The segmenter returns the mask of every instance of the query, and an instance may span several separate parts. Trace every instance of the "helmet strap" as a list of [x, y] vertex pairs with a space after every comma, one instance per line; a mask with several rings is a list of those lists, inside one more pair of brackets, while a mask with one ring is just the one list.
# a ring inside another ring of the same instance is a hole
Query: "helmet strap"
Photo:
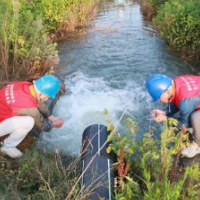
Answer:
[[42, 101], [41, 96], [43, 94], [40, 93], [38, 97], [39, 102], [41, 102]]
[[35, 81], [33, 81], [34, 90], [37, 97], [37, 99], [39, 102], [42, 101], [41, 97], [41, 93], [38, 89], [35, 84]]
[[[168, 93], [168, 105], [169, 113], [171, 113], [170, 100], [170, 93]], [[169, 90], [169, 92], [170, 92], [170, 91]]]
[[46, 97], [42, 98], [40, 97], [44, 94], [40, 93], [39, 94], [38, 99], [41, 103], [41, 101], [45, 101], [49, 98]]
[[169, 113], [171, 113], [171, 110], [170, 101], [168, 101], [168, 105]]

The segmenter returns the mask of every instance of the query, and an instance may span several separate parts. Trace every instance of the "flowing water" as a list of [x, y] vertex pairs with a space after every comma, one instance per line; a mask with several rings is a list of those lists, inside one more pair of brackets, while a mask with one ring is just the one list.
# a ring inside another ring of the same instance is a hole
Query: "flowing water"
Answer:
[[[107, 125], [106, 120], [112, 120], [113, 124], [117, 124], [120, 117], [124, 111], [128, 108], [125, 117], [132, 117], [138, 124], [139, 129], [136, 136], [139, 140], [144, 133], [149, 130], [150, 123], [149, 118], [151, 109], [158, 107], [162, 109], [163, 105], [156, 103], [152, 103], [150, 97], [145, 88], [145, 82], [150, 75], [154, 73], [161, 73], [173, 77], [183, 74], [198, 74], [198, 68], [190, 65], [179, 58], [179, 56], [169, 51], [164, 41], [158, 36], [149, 23], [145, 22], [141, 13], [139, 4], [130, 1], [116, 0], [111, 2], [105, 3], [99, 11], [96, 19], [88, 30], [86, 34], [82, 34], [82, 37], [73, 37], [67, 41], [63, 41], [58, 45], [60, 59], [59, 74], [63, 77], [67, 91], [58, 101], [54, 109], [54, 115], [64, 118], [65, 123], [61, 129], [54, 129], [49, 133], [43, 133], [42, 137], [45, 141], [42, 140], [38, 143], [44, 145], [50, 150], [54, 148], [48, 143], [52, 144], [61, 150], [75, 155], [79, 153], [81, 145], [82, 133], [89, 125], [97, 123]], [[121, 133], [125, 131], [122, 119], [118, 129]], [[104, 115], [104, 109], [108, 109], [108, 115]]]

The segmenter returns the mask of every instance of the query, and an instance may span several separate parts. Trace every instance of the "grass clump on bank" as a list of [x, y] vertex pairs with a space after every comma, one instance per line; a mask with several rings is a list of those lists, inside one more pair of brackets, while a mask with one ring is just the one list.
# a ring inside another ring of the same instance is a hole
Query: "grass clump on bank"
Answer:
[[[50, 199], [54, 200], [65, 199], [68, 194], [71, 190], [80, 174], [81, 174], [81, 170], [78, 163], [78, 159], [70, 157], [61, 158], [59, 154], [45, 154], [33, 149], [26, 152], [22, 158], [16, 160], [12, 160], [1, 157], [0, 164], [0, 199], [9, 200], [25, 200], [29, 199], [34, 200], [45, 200]], [[71, 199], [83, 199], [85, 198], [80, 196], [80, 187], [78, 184], [73, 192]], [[68, 163], [66, 168], [63, 166]], [[65, 161], [63, 164], [63, 160]]]
[[[155, 24], [160, 34], [168, 43], [172, 48], [181, 52], [182, 56], [191, 59], [196, 58], [194, 59], [200, 60], [200, 6], [200, 0], [192, 0], [188, 1], [180, 0], [143, 0], [143, 5], [150, 5], [155, 10], [154, 13], [153, 24]], [[145, 10], [146, 15], [151, 11]]]
[[4, 0], [0, 0], [0, 67], [2, 70], [0, 77], [1, 85], [6, 84], [7, 81], [23, 79], [25, 80], [33, 78], [36, 78], [42, 74], [47, 73], [54, 64], [52, 60], [58, 56], [58, 54], [55, 41], [61, 37], [66, 37], [66, 35], [69, 31], [73, 31], [78, 27], [86, 26], [89, 19], [93, 18], [95, 13], [97, 0], [63, 0], [59, 1], [53, 0], [33, 0], [29, 1], [23, 0], [8, 1]]

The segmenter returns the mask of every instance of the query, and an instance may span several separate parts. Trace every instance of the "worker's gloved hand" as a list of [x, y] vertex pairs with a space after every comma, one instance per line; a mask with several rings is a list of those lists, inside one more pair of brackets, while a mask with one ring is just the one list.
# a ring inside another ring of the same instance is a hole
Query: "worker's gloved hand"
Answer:
[[165, 111], [163, 111], [159, 109], [155, 109], [151, 112], [151, 116], [154, 118], [158, 116], [157, 115], [163, 114], [161, 115], [166, 115]]
[[151, 115], [155, 122], [156, 121], [158, 123], [162, 122], [168, 119], [167, 118], [167, 117], [165, 112], [161, 110], [157, 109], [156, 109], [152, 111]]
[[55, 117], [52, 115], [48, 117], [48, 120], [52, 122], [57, 119], [55, 118], [57, 117]]
[[63, 125], [64, 121], [62, 118], [58, 118], [51, 115], [48, 119], [52, 122], [53, 127], [59, 128], [60, 127]]
[[158, 123], [162, 122], [167, 120], [167, 116], [163, 114], [161, 114], [157, 115], [154, 119], [154, 121], [156, 121]]
[[64, 121], [62, 118], [57, 118], [52, 122], [53, 126], [54, 127], [58, 128], [61, 127], [63, 125]]

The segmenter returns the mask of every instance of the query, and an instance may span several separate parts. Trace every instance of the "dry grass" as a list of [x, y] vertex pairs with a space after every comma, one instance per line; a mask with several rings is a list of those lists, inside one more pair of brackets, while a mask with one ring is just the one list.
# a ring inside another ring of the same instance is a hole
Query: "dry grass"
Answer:
[[152, 19], [156, 14], [156, 8], [151, 5], [150, 0], [142, 0], [141, 3], [141, 10], [144, 16], [147, 21], [152, 21]]

